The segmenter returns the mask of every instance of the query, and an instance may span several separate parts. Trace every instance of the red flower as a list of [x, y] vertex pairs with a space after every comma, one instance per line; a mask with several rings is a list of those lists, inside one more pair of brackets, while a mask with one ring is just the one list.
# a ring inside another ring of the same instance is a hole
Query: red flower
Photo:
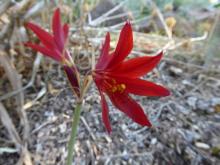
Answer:
[[26, 27], [30, 29], [36, 34], [40, 41], [41, 41], [42, 45], [40, 43], [40, 45], [28, 42], [29, 43], [25, 43], [25, 45], [33, 49], [38, 51], [47, 56], [52, 58], [57, 61], [61, 62], [64, 60], [70, 60], [70, 57], [68, 51], [65, 50], [65, 46], [66, 40], [67, 42], [69, 28], [67, 24], [61, 25], [60, 14], [60, 10], [58, 9], [56, 9], [53, 16], [52, 27], [53, 34], [51, 34], [44, 30], [40, 27], [39, 26], [29, 22], [27, 24], [26, 22]]
[[167, 96], [171, 93], [167, 89], [162, 86], [146, 80], [140, 79], [140, 77], [151, 71], [159, 62], [164, 52], [162, 52], [155, 56], [149, 56], [139, 57], [127, 60], [125, 59], [131, 51], [133, 46], [133, 38], [131, 25], [128, 21], [121, 31], [118, 43], [116, 48], [114, 52], [109, 54], [110, 42], [110, 35], [111, 34], [107, 33], [101, 52], [101, 54], [99, 58], [94, 71], [93, 72], [93, 78], [96, 84], [98, 89], [101, 96], [102, 114], [102, 118], [105, 126], [108, 132], [110, 133], [112, 129], [110, 124], [109, 117], [109, 112], [107, 103], [105, 97], [104, 93], [109, 97], [114, 106], [124, 113], [129, 117], [135, 122], [143, 126], [151, 127], [151, 124], [140, 105], [134, 100], [129, 96], [129, 93], [143, 96]]
[[60, 12], [59, 8], [55, 10], [53, 17], [52, 24], [52, 28], [53, 34], [51, 34], [44, 30], [40, 27], [39, 26], [29, 22], [27, 24], [26, 22], [26, 27], [30, 29], [34, 32], [41, 42], [40, 44], [36, 44], [29, 42], [25, 43], [25, 46], [29, 47], [35, 50], [40, 52], [44, 55], [49, 57], [63, 64], [63, 67], [68, 78], [74, 91], [79, 98], [80, 96], [79, 85], [78, 74], [77, 70], [69, 53], [65, 48], [68, 37], [69, 26], [66, 24], [62, 25], [61, 23], [60, 16]]

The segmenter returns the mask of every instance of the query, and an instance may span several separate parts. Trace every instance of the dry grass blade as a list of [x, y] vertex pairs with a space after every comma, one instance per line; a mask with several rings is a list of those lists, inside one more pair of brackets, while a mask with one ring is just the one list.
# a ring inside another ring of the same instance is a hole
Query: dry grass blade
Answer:
[[27, 102], [23, 107], [25, 111], [26, 110], [32, 107], [37, 101], [39, 99], [45, 95], [47, 91], [46, 87], [44, 86], [39, 92], [36, 98], [31, 101]]
[[5, 147], [1, 147], [0, 150], [0, 155], [4, 153], [14, 153], [18, 152], [18, 150], [14, 148]]
[[30, 79], [29, 83], [25, 86], [21, 88], [8, 93], [2, 96], [0, 96], [0, 101], [7, 99], [17, 94], [22, 91], [27, 89], [28, 88], [32, 86], [35, 80], [36, 74], [39, 68], [42, 57], [42, 55], [37, 55], [37, 57], [35, 59], [33, 66], [31, 79]]
[[[22, 141], [12, 121], [3, 104], [0, 101], [0, 116], [2, 123], [5, 127], [9, 133], [10, 137], [17, 147], [16, 147], [18, 151], [21, 150], [20, 159], [17, 164], [20, 165], [32, 165], [31, 156], [26, 146], [22, 146]], [[16, 151], [17, 150], [3, 150], [6, 152], [8, 151], [12, 153]]]
[[[2, 65], [10, 82], [12, 86], [13, 90], [17, 90], [21, 88], [22, 88], [22, 84], [21, 79], [19, 75], [16, 70], [11, 63], [9, 57], [2, 51], [0, 51], [0, 65]], [[23, 110], [24, 100], [24, 96], [23, 92], [21, 92], [17, 94], [16, 98], [17, 108], [17, 112], [21, 121], [22, 126], [23, 124], [24, 130], [24, 139], [27, 139], [28, 137], [29, 131], [29, 127], [27, 117], [25, 111]]]
[[0, 101], [0, 116], [2, 123], [8, 131], [10, 136], [10, 137], [14, 143], [18, 146], [20, 146], [21, 142], [21, 140], [12, 121], [3, 104]]
[[94, 26], [98, 26], [96, 25], [100, 24], [105, 21], [105, 20], [108, 16], [116, 11], [120, 8], [125, 4], [126, 1], [127, 0], [123, 1], [113, 8], [97, 18], [93, 20], [92, 21], [91, 14], [88, 15], [89, 21], [89, 25]]
[[11, 7], [14, 3], [14, 2], [10, 0], [8, 1], [7, 1], [1, 4], [0, 9], [0, 16], [4, 13], [5, 13], [6, 10]]
[[35, 4], [28, 10], [24, 16], [24, 19], [28, 19], [34, 16], [36, 16], [36, 15], [41, 13], [43, 8], [45, 7], [45, 1], [41, 1]]
[[22, 147], [22, 150], [19, 161], [18, 160], [17, 165], [32, 165], [33, 164], [31, 160], [31, 156], [29, 151], [28, 151], [26, 147]]
[[157, 6], [155, 2], [151, 0], [149, 0], [150, 3], [156, 12], [158, 17], [160, 20], [164, 28], [165, 32], [166, 32], [169, 39], [171, 40], [172, 38], [172, 32], [169, 28], [166, 23], [163, 15], [160, 10]]

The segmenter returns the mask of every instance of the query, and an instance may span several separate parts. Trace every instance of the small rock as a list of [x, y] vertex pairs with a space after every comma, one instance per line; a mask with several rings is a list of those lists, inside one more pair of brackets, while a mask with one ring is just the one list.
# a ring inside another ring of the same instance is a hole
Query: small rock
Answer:
[[182, 69], [172, 66], [170, 68], [171, 73], [175, 74], [173, 75], [178, 75], [178, 76], [182, 75], [183, 71]]
[[188, 142], [191, 142], [201, 139], [201, 135], [196, 132], [188, 130], [186, 130], [185, 133], [185, 137]]
[[62, 133], [66, 132], [67, 128], [67, 127], [66, 123], [61, 124], [59, 125], [60, 133]]
[[[187, 109], [181, 105], [177, 104], [176, 106], [180, 112], [181, 112], [186, 115], [190, 113], [189, 109]], [[175, 119], [174, 118], [174, 120], [175, 120]]]
[[196, 104], [197, 109], [201, 110], [206, 111], [208, 110], [210, 106], [210, 102], [206, 100], [198, 100]]
[[124, 123], [121, 127], [123, 131], [127, 130], [127, 127]]
[[200, 142], [196, 142], [195, 145], [197, 147], [205, 150], [209, 150], [210, 148], [210, 146], [208, 144]]
[[54, 117], [54, 112], [52, 111], [45, 111], [44, 114], [44, 116], [48, 117], [48, 119], [50, 119]]
[[192, 86], [193, 88], [194, 84], [188, 80], [184, 79], [186, 80], [182, 80], [182, 84], [190, 86]]
[[112, 143], [112, 139], [108, 136], [106, 135], [104, 136], [105, 138], [108, 143]]
[[187, 100], [188, 105], [194, 109], [196, 109], [196, 105], [198, 98], [191, 96], [192, 97], [188, 97]]
[[39, 142], [36, 146], [36, 152], [42, 152], [43, 148], [41, 143], [40, 145]]
[[124, 150], [122, 154], [123, 154], [123, 158], [122, 156], [123, 160], [128, 161], [129, 157], [129, 156], [126, 150]]
[[151, 138], [151, 144], [154, 145], [157, 143], [157, 138], [153, 138], [152, 140]]
[[212, 106], [215, 106], [219, 104], [220, 106], [220, 98], [212, 98], [210, 101]]

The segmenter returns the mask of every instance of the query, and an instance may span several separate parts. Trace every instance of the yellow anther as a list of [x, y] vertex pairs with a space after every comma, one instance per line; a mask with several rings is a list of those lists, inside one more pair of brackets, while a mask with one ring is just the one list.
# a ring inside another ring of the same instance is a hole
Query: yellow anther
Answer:
[[124, 92], [125, 88], [126, 88], [125, 84], [118, 84], [117, 87], [117, 91], [121, 93]]
[[117, 91], [118, 90], [116, 86], [114, 86], [111, 88], [111, 92], [113, 92], [113, 93]]
[[125, 90], [126, 89], [126, 85], [124, 84], [120, 84], [122, 90]]
[[126, 88], [126, 85], [124, 84], [117, 84], [116, 80], [114, 79], [111, 80], [112, 84], [107, 83], [109, 87], [109, 91], [113, 93], [118, 92], [122, 93], [122, 91], [123, 93]]
[[112, 79], [112, 83], [115, 84], [116, 84], [116, 80], [114, 79]]

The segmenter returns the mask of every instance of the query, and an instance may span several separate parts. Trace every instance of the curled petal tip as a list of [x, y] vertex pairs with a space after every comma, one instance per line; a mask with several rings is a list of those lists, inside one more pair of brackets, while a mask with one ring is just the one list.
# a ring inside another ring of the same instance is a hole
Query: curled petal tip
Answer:
[[111, 33], [107, 32], [105, 42], [110, 43], [110, 34]]
[[160, 96], [165, 97], [171, 95], [170, 91], [164, 87], [161, 86], [161, 88], [158, 92], [160, 93]]
[[107, 130], [109, 136], [110, 135], [112, 134], [112, 130]]
[[107, 31], [106, 38], [109, 38], [110, 40], [110, 33], [108, 32]]
[[162, 58], [162, 57], [164, 54], [164, 50], [162, 50], [156, 55], [159, 56]]
[[59, 7], [55, 9], [54, 13], [59, 14], [60, 14], [60, 8]]
[[58, 8], [56, 8], [53, 15], [54, 19], [58, 19], [60, 16], [60, 9]]
[[168, 90], [167, 89], [165, 93], [164, 91], [164, 96], [168, 96], [171, 95], [170, 91]]
[[145, 125], [150, 128], [152, 127], [152, 125], [150, 121], [148, 120], [146, 124]]

